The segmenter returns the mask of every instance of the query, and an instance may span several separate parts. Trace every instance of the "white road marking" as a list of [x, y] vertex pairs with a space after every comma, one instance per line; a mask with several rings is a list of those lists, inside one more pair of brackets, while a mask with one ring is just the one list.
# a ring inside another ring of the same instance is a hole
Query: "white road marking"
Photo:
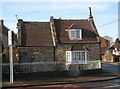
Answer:
[[120, 85], [116, 85], [112, 86], [106, 86], [102, 88], [110, 88], [115, 87], [119, 87]]

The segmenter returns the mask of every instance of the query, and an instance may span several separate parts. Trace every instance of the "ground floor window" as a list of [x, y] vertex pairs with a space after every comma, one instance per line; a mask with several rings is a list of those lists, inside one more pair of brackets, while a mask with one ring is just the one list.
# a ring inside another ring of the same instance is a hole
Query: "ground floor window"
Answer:
[[87, 62], [88, 58], [88, 51], [66, 51], [66, 59], [67, 63], [83, 63]]

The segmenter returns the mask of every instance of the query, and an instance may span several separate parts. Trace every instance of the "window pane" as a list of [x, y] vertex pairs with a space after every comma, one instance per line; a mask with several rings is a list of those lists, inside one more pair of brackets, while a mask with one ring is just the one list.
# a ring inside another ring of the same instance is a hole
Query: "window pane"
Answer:
[[76, 38], [80, 38], [80, 30], [76, 30]]
[[86, 53], [87, 57], [87, 61], [89, 59], [89, 55], [87, 51]]
[[83, 63], [88, 60], [88, 52], [82, 51], [72, 51], [72, 56], [70, 52], [68, 52], [66, 53], [67, 61], [69, 61], [73, 63], [81, 63], [79, 62]]
[[85, 61], [85, 52], [83, 52], [81, 53], [82, 59], [82, 61]]
[[71, 38], [75, 38], [75, 31], [71, 31]]
[[67, 62], [70, 62], [70, 52], [66, 52], [66, 56]]

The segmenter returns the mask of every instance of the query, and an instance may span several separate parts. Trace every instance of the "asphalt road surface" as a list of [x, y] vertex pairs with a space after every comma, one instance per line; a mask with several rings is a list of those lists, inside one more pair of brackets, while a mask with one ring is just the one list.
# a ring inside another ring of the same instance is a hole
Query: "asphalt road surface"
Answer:
[[[78, 84], [79, 86], [84, 87], [88, 89], [120, 89], [120, 79], [116, 79], [114, 80], [105, 81], [103, 82], [104, 81], [100, 82], [96, 82], [86, 83]], [[115, 63], [103, 62], [102, 65], [102, 69], [104, 72], [111, 73], [116, 75], [120, 75], [120, 63]]]
[[103, 71], [115, 74], [120, 74], [120, 63], [114, 63], [104, 62], [103, 61], [102, 66]]
[[85, 83], [71, 84], [73, 85], [69, 84], [65, 85], [60, 85], [46, 86], [39, 86], [24, 88], [14, 88], [17, 89], [120, 89], [120, 80], [116, 79], [112, 80], [99, 82], [93, 82]]
[[113, 80], [106, 81], [98, 82], [94, 82], [86, 83], [76, 84], [79, 86], [89, 89], [120, 89], [120, 79], [117, 79]]

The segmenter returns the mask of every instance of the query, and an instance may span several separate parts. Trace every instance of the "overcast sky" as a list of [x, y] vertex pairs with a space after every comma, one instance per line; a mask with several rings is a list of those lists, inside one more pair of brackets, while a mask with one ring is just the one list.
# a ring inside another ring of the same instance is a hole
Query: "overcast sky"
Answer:
[[104, 35], [110, 36], [115, 39], [118, 37], [118, 2], [79, 2], [77, 1], [73, 2], [73, 0], [71, 0], [71, 2], [63, 2], [56, 2], [52, 0], [52, 2], [48, 2], [45, 0], [45, 2], [6, 2], [2, 2], [2, 19], [4, 20], [4, 24], [9, 28], [13, 30], [17, 33], [16, 25], [17, 23], [17, 19], [15, 18], [15, 14], [16, 16], [17, 14], [19, 19], [23, 19], [25, 21], [44, 21], [49, 21], [51, 15], [52, 16], [55, 18], [59, 18], [60, 17], [63, 19], [88, 19], [88, 7], [91, 7], [92, 11], [92, 14], [98, 31], [101, 37], [102, 36], [106, 36]]

